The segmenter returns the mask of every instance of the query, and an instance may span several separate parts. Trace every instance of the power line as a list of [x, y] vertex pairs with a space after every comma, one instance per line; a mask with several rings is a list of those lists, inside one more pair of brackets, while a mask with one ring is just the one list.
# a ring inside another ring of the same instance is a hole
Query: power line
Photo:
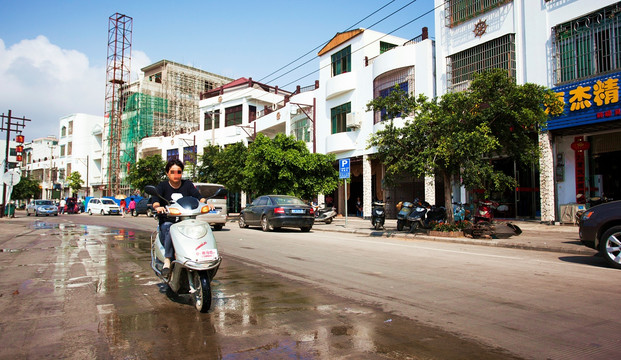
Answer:
[[[377, 39], [374, 41], [352, 52], [352, 54], [357, 52], [379, 41], [389, 35], [418, 20], [427, 15], [434, 12], [434, 10], [444, 5], [441, 4], [409, 21]], [[298, 82], [303, 79], [312, 75], [318, 72], [323, 69], [331, 66], [331, 63], [325, 66], [311, 72], [286, 84], [280, 88], [284, 88]], [[399, 9], [370, 26], [374, 26], [385, 20], [410, 5], [418, 0], [413, 0]], [[315, 59], [308, 60], [304, 63], [272, 80], [273, 81], [291, 72]], [[264, 94], [257, 97], [256, 100], [260, 99], [269, 94]], [[248, 93], [253, 90], [249, 89]], [[324, 45], [329, 42], [329, 41], [324, 43]], [[357, 22], [354, 26], [358, 24]]]
[[[260, 79], [259, 82], [262, 82], [269, 77], [282, 70], [294, 63], [326, 45], [330, 41], [326, 41], [308, 52], [289, 63], [266, 76]], [[392, 0], [386, 4], [365, 17], [345, 30], [346, 31], [350, 30], [363, 21], [367, 19], [383, 9], [395, 1], [396, 0]], [[277, 80], [277, 79], [306, 64], [311, 61], [307, 61], [301, 65], [278, 77], [269, 81], [270, 82]], [[373, 26], [376, 24], [372, 25]]]
[[[374, 41], [369, 43], [358, 49], [352, 52], [352, 54], [361, 50], [368, 46], [373, 44], [391, 34], [416, 21], [429, 14], [433, 12], [438, 8], [445, 4], [441, 4], [435, 7], [419, 16], [413, 19], [398, 27], [386, 34]], [[284, 85], [283, 88], [299, 81], [327, 67], [331, 66], [331, 63], [325, 66], [311, 72], [299, 78], [294, 80], [291, 82]]]

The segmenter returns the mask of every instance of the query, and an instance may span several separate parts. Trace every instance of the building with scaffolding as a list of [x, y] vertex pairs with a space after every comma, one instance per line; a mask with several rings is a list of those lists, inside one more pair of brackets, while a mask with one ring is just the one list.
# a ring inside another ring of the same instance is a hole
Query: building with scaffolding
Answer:
[[[145, 76], [121, 89], [122, 128], [120, 146], [120, 163], [124, 165], [120, 167], [121, 178], [125, 180], [128, 169], [136, 161], [138, 154], [138, 147], [142, 139], [148, 137], [164, 137], [193, 132], [200, 129], [201, 115], [199, 108], [200, 93], [212, 90], [232, 81], [232, 79], [168, 60], [162, 60], [141, 69]], [[142, 152], [141, 157], [162, 153], [154, 149], [150, 152]], [[129, 184], [122, 180], [121, 190], [125, 193], [129, 188]]]

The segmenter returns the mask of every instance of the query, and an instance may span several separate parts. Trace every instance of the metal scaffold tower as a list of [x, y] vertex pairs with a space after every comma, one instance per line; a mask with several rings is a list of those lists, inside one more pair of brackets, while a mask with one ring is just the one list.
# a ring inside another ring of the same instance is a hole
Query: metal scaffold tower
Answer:
[[109, 196], [118, 194], [120, 186], [121, 162], [122, 111], [124, 107], [122, 93], [123, 86], [129, 83], [130, 75], [131, 50], [133, 18], [122, 14], [116, 13], [109, 17], [106, 81], [105, 118], [105, 148], [108, 152], [105, 175], [107, 180], [107, 184], [104, 193]]

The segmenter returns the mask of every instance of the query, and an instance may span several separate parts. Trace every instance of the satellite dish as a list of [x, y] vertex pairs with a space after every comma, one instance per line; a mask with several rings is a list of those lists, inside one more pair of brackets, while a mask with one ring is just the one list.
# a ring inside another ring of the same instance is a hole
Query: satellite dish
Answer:
[[14, 186], [20, 182], [21, 176], [21, 170], [17, 169], [12, 169], [10, 170], [9, 170], [3, 174], [2, 179], [5, 184], [9, 186]]

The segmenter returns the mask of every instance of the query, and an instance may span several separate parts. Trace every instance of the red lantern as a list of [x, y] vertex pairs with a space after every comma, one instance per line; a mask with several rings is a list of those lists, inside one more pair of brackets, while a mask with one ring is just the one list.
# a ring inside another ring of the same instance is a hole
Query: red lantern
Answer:
[[15, 139], [16, 142], [20, 143], [24, 143], [25, 140], [24, 135], [17, 135]]
[[15, 151], [19, 153], [23, 152], [24, 146], [22, 145], [17, 145], [15, 149], [17, 150]]
[[16, 155], [16, 159], [18, 162], [22, 161], [23, 158], [22, 155]]

